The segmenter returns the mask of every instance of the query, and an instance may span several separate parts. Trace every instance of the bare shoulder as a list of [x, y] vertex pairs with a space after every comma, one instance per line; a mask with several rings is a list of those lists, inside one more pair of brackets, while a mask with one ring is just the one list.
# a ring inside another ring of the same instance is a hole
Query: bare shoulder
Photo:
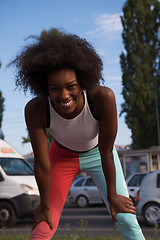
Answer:
[[42, 96], [38, 96], [32, 99], [27, 103], [25, 107], [25, 111], [27, 111], [29, 113], [36, 113], [34, 112], [38, 113], [40, 110], [40, 112], [44, 110], [45, 110], [47, 102], [47, 97]]
[[42, 96], [38, 96], [32, 99], [26, 104], [25, 109], [25, 116], [26, 122], [31, 122], [32, 120], [32, 123], [36, 122], [43, 123], [41, 124], [45, 125], [47, 124], [46, 120], [47, 112], [47, 97]]
[[99, 118], [102, 112], [104, 112], [105, 109], [106, 111], [113, 107], [115, 107], [115, 95], [113, 91], [110, 88], [102, 86], [97, 86], [97, 87], [93, 89], [93, 90], [89, 92], [91, 99], [95, 112], [98, 117]]
[[97, 86], [97, 87], [93, 89], [90, 93], [91, 97], [94, 101], [104, 100], [108, 100], [112, 99], [111, 100], [115, 98], [114, 92], [109, 88], [104, 86]]

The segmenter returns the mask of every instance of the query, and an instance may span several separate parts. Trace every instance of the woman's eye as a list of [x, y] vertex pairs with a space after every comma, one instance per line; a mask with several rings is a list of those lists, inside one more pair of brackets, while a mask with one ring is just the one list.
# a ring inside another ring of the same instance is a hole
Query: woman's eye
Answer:
[[68, 89], [75, 89], [77, 86], [77, 84], [73, 84], [69, 86], [68, 85]]

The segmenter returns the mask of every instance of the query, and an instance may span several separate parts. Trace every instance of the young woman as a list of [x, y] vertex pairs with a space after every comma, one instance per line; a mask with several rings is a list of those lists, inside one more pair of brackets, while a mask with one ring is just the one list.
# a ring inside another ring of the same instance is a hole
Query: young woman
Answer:
[[[53, 30], [38, 38], [36, 38], [36, 42], [26, 47], [16, 58], [11, 64], [15, 64], [17, 68], [17, 76], [16, 85], [22, 87], [25, 91], [28, 89], [37, 96], [29, 101], [25, 108], [25, 117], [34, 153], [35, 159], [34, 171], [40, 194], [40, 206], [35, 210], [34, 217], [34, 223], [30, 239], [33, 240], [40, 239], [47, 240], [51, 239], [57, 228], [62, 210], [70, 188], [75, 176], [82, 171], [90, 175], [97, 186], [110, 213], [113, 220], [117, 225], [122, 234], [126, 240], [140, 240], [144, 239], [142, 232], [137, 221], [135, 208], [127, 192], [127, 188], [117, 153], [114, 147], [114, 143], [117, 132], [117, 117], [115, 97], [111, 89], [100, 85], [100, 81], [103, 80], [102, 73], [103, 65], [101, 60], [93, 48], [87, 41], [76, 36]], [[46, 132], [47, 128], [53, 136], [48, 152], [48, 146]]]

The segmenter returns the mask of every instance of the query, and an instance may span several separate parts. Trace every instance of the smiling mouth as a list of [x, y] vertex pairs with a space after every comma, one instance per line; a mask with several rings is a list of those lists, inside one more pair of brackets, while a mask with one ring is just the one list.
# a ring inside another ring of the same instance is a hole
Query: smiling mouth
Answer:
[[70, 106], [72, 104], [73, 100], [68, 101], [70, 102], [62, 102], [60, 103], [64, 106]]

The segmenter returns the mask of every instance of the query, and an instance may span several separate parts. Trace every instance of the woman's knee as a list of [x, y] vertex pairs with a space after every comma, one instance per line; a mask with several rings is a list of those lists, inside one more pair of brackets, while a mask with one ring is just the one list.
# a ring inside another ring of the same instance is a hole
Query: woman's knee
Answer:
[[34, 240], [38, 239], [41, 240], [39, 239], [43, 240], [41, 239], [46, 240], [50, 240], [54, 234], [56, 230], [54, 226], [53, 230], [50, 229], [49, 225], [45, 222], [40, 222], [32, 231], [30, 238], [30, 240]]
[[41, 240], [39, 239], [44, 240], [50, 240], [55, 233], [57, 229], [59, 222], [59, 218], [60, 218], [58, 214], [59, 213], [55, 214], [52, 218], [53, 229], [50, 228], [47, 222], [44, 221], [39, 223], [32, 231], [31, 235], [30, 240], [37, 240], [35, 239]]
[[128, 213], [118, 213], [116, 216], [117, 224], [122, 224], [126, 226], [127, 228], [129, 227], [133, 227], [131, 226], [136, 225], [138, 224], [137, 220], [136, 215]]
[[125, 240], [145, 240], [141, 229], [139, 225], [137, 220], [136, 215], [128, 213], [118, 213], [116, 216], [117, 221], [116, 224], [118, 227], [120, 231], [123, 235]]

